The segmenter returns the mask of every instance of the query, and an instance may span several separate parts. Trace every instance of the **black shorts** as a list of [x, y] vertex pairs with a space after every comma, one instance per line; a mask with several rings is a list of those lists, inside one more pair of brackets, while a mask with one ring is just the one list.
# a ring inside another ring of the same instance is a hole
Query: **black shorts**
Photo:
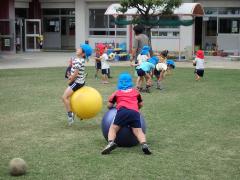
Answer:
[[109, 69], [102, 69], [102, 75], [107, 75], [109, 73]]
[[146, 75], [146, 72], [141, 69], [137, 69], [137, 75], [141, 77]]
[[158, 71], [155, 67], [154, 71], [154, 75], [157, 77], [159, 77], [161, 72], [162, 71]]
[[137, 128], [141, 128], [140, 113], [136, 111], [122, 107], [118, 110], [114, 120], [113, 124], [117, 125], [121, 127], [128, 127]]
[[83, 84], [77, 83], [73, 81], [73, 82], [70, 83], [69, 86], [74, 92], [81, 88], [86, 84], [84, 82]]
[[203, 77], [204, 73], [204, 69], [195, 69], [194, 73], [201, 77]]
[[101, 62], [97, 61], [95, 64], [95, 68], [97, 69], [101, 69]]

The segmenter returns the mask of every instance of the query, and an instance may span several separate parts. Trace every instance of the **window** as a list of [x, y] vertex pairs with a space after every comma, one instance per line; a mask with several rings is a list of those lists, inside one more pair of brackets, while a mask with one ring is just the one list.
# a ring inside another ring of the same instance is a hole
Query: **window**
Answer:
[[60, 30], [60, 25], [59, 18], [44, 18], [44, 32], [59, 32]]
[[[114, 36], [116, 30], [116, 35], [119, 36], [126, 36], [126, 26], [124, 25], [115, 25], [115, 20], [113, 16], [108, 16], [104, 15], [106, 9], [89, 9], [89, 35], [105, 36], [107, 35]], [[116, 18], [122, 18], [120, 19], [124, 18], [120, 16]]]
[[227, 15], [240, 14], [240, 8], [219, 8], [219, 12], [217, 13]]
[[217, 18], [209, 18], [209, 19], [206, 23], [206, 36], [217, 36]]
[[159, 29], [154, 28], [153, 30], [152, 28], [152, 37], [165, 37], [169, 38], [167, 37], [175, 38], [179, 37], [180, 32], [178, 31], [180, 31], [179, 28], [157, 28]]
[[233, 33], [231, 34], [239, 33], [240, 23], [240, 17], [239, 19], [237, 18], [234, 19], [230, 18], [232, 19], [224, 18], [220, 18], [219, 21], [219, 33]]
[[206, 15], [217, 15], [218, 13], [218, 9], [216, 8], [204, 8], [204, 11]]

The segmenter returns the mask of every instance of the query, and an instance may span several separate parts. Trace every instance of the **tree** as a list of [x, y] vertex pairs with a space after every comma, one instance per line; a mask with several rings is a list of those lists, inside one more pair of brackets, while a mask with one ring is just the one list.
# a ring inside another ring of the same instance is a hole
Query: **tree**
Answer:
[[[135, 8], [138, 10], [139, 16], [134, 16], [133, 18], [133, 22], [136, 22], [136, 24], [143, 24], [145, 27], [147, 36], [149, 37], [151, 43], [151, 29], [153, 26], [148, 23], [149, 21], [153, 19], [157, 16], [168, 16], [172, 14], [173, 14], [173, 9], [179, 7], [182, 2], [182, 0], [120, 0], [120, 5], [121, 3], [122, 8], [118, 9], [123, 13], [127, 11], [128, 8]], [[159, 8], [159, 7], [161, 7], [161, 12]]]

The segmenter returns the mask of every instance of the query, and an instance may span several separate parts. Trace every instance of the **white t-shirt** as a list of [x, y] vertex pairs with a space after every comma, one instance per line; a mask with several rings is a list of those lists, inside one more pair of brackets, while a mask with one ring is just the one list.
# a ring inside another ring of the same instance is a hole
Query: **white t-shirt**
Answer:
[[142, 62], [145, 62], [149, 59], [147, 55], [143, 55], [139, 54], [137, 57], [138, 62], [139, 66]]
[[109, 69], [110, 67], [109, 63], [107, 62], [108, 58], [108, 56], [105, 52], [100, 58], [101, 58], [101, 69]]
[[167, 69], [167, 64], [163, 63], [158, 63], [156, 66], [157, 71], [162, 71], [162, 70], [166, 71]]
[[204, 59], [196, 58], [195, 59], [196, 65], [196, 69], [204, 69]]

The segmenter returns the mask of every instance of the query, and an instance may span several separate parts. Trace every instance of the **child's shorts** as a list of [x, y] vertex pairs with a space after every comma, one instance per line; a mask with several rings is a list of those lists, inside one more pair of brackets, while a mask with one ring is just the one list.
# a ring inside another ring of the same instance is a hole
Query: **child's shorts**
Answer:
[[146, 72], [145, 71], [141, 69], [137, 69], [137, 75], [141, 77], [146, 75]]
[[121, 127], [124, 127], [129, 126], [133, 128], [141, 128], [140, 113], [136, 111], [122, 107], [118, 110], [114, 120], [113, 124], [117, 125]]
[[85, 83], [83, 84], [77, 83], [73, 81], [73, 82], [70, 83], [69, 86], [74, 92], [81, 88], [85, 85]]
[[204, 69], [195, 69], [194, 74], [195, 72], [198, 76], [203, 77], [204, 73]]
[[109, 69], [102, 69], [102, 75], [107, 75], [109, 73]]
[[101, 69], [101, 62], [96, 62], [95, 67], [97, 69]]
[[154, 75], [157, 77], [159, 77], [161, 72], [162, 71], [158, 71], [155, 67], [154, 71]]

